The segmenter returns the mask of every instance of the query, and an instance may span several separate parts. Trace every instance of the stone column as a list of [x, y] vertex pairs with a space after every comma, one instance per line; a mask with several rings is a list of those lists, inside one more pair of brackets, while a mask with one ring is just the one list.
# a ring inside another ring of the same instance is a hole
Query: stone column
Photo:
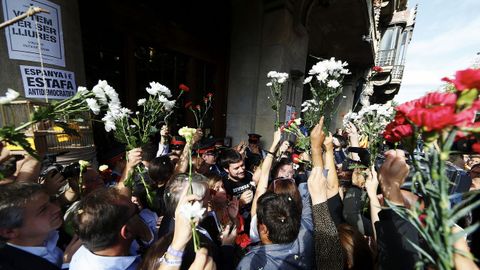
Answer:
[[[259, 1], [245, 3], [245, 1], [231, 3], [233, 7], [232, 26], [232, 37], [227, 115], [227, 136], [231, 136], [234, 144], [247, 139], [247, 133], [254, 132], [262, 135], [262, 142], [266, 148], [271, 142], [274, 129], [274, 113], [267, 98], [270, 90], [265, 86], [268, 81], [266, 76], [268, 72], [274, 70], [280, 72], [295, 73], [304, 72], [308, 49], [308, 35], [303, 27], [295, 24], [291, 13], [283, 3], [272, 7], [271, 3], [267, 8]], [[290, 101], [286, 100], [287, 89], [284, 89], [284, 101], [296, 106], [296, 110], [300, 112], [300, 105], [302, 97], [302, 78], [297, 78], [297, 81], [290, 81], [289, 92]], [[285, 103], [281, 109], [281, 120], [285, 119]]]

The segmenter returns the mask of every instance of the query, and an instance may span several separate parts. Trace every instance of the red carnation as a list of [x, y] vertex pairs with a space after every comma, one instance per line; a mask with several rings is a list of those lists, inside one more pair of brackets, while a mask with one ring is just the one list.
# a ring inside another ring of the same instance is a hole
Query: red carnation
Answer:
[[477, 153], [480, 153], [480, 143], [478, 142], [474, 143], [472, 146], [472, 150]]
[[185, 108], [187, 108], [187, 109], [192, 107], [192, 102], [190, 101], [186, 103], [185, 104]]
[[301, 160], [299, 155], [298, 154], [294, 154], [293, 153], [292, 158], [293, 163], [297, 164], [300, 163]]
[[376, 66], [372, 67], [372, 70], [376, 72], [382, 72], [383, 70], [383, 68], [379, 66]]
[[209, 98], [213, 97], [213, 92], [212, 94], [211, 92], [207, 94], [208, 99]]
[[203, 99], [204, 103], [206, 103], [210, 100], [206, 97]]
[[399, 141], [403, 138], [409, 137], [413, 135], [413, 129], [411, 125], [410, 124], [406, 124], [398, 125], [399, 124], [395, 122], [391, 122], [393, 123], [388, 124], [383, 134], [384, 138], [388, 141], [394, 143]]
[[235, 240], [236, 244], [242, 248], [246, 248], [251, 242], [251, 240], [249, 236], [245, 233], [241, 233], [243, 234], [238, 235]]
[[460, 91], [477, 88], [476, 89], [480, 90], [480, 69], [472, 69], [470, 68], [465, 70], [457, 71], [455, 75], [455, 79], [444, 78], [441, 80], [454, 84], [455, 88]]
[[200, 105], [196, 105], [195, 107], [198, 111], [199, 109], [200, 111], [201, 107]]
[[426, 131], [430, 131], [435, 130], [439, 131], [447, 127], [455, 124], [455, 107], [450, 107], [436, 106], [429, 108], [417, 108], [411, 111], [407, 116], [415, 125], [419, 127], [423, 127]]
[[190, 90], [190, 88], [184, 84], [180, 84], [179, 87], [180, 90], [185, 92], [189, 92]]
[[416, 100], [417, 104], [417, 107], [430, 107], [434, 105], [449, 106], [455, 106], [456, 102], [457, 102], [457, 98], [456, 94], [452, 93], [447, 93], [433, 92], [428, 94], [422, 98]]

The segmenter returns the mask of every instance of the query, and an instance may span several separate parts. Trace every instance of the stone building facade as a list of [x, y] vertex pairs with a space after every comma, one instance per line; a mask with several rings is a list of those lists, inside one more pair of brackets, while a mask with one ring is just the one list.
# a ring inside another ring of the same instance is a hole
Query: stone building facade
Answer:
[[[271, 134], [273, 130], [274, 114], [267, 100], [266, 74], [272, 70], [290, 73], [291, 79], [287, 85], [281, 118], [285, 118], [286, 106], [298, 112], [306, 91], [303, 85], [304, 73], [320, 58], [335, 58], [349, 63], [350, 74], [344, 82], [342, 98], [337, 105], [339, 109], [334, 123], [340, 124], [344, 114], [353, 109], [360, 109], [362, 96], [372, 102], [383, 102], [394, 97], [400, 83], [406, 47], [411, 38], [416, 10], [407, 9], [407, 0], [261, 0], [161, 1], [145, 0], [128, 3], [121, 1], [108, 0], [100, 1], [45, 0], [61, 7], [66, 66], [62, 67], [46, 64], [45, 66], [74, 72], [77, 85], [85, 85], [90, 88], [100, 79], [105, 79], [118, 90], [124, 105], [135, 107], [136, 100], [144, 95], [144, 89], [150, 81], [157, 81], [166, 85], [175, 92], [179, 83], [185, 83], [193, 90], [181, 100], [197, 102], [208, 92], [214, 92], [214, 109], [206, 126], [215, 137], [229, 137], [233, 145], [246, 138], [247, 133]], [[7, 50], [6, 40], [0, 32], [0, 61], [2, 68], [0, 75], [0, 94], [10, 87], [21, 91], [24, 87], [19, 65], [40, 65], [36, 62], [10, 59]], [[174, 129], [187, 124], [193, 125], [193, 117], [185, 110], [179, 110]], [[383, 66], [384, 73], [371, 76], [371, 68], [375, 65]], [[0, 4], [0, 13], [3, 19], [4, 6]], [[264, 136], [263, 143], [269, 143], [269, 136]]]

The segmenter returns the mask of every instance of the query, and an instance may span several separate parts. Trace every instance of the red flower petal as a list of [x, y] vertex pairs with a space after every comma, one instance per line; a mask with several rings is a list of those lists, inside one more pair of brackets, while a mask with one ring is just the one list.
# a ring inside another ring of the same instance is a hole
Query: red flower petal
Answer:
[[190, 88], [184, 84], [180, 84], [179, 87], [180, 90], [185, 92], [189, 92], [190, 90]]
[[460, 91], [466, 90], [475, 88], [480, 90], [480, 69], [473, 69], [469, 68], [464, 70], [457, 71], [455, 75], [455, 79], [444, 78], [441, 80], [451, 83], [453, 83], [456, 89]]
[[472, 146], [472, 150], [477, 153], [480, 153], [480, 143], [478, 142], [474, 143]]

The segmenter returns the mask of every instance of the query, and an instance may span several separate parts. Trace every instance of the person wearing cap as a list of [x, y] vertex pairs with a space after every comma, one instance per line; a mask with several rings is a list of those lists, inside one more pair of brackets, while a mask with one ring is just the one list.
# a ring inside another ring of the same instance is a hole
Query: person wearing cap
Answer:
[[202, 160], [202, 166], [200, 167], [204, 167], [208, 168], [208, 172], [213, 173], [220, 176], [221, 177], [226, 176], [226, 172], [225, 171], [220, 169], [220, 167], [216, 164], [217, 160], [218, 152], [216, 145], [216, 141], [214, 140], [208, 140], [199, 145], [196, 151], [198, 153]]
[[245, 151], [246, 156], [245, 163], [247, 170], [252, 171], [254, 171], [254, 168], [259, 165], [266, 155], [266, 154], [261, 148], [260, 141], [261, 135], [253, 133], [249, 133], [251, 134], [248, 134], [249, 138], [248, 141], [248, 145]]

